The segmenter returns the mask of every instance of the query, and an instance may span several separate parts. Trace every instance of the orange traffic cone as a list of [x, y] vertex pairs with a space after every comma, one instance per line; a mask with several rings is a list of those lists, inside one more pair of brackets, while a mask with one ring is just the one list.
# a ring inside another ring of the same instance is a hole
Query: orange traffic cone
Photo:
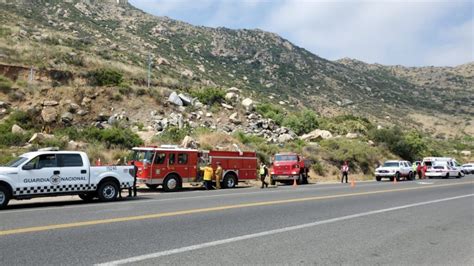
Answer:
[[294, 180], [293, 187], [297, 187], [297, 183], [295, 178]]
[[397, 184], [397, 178], [395, 176], [394, 179], [393, 183], [396, 184]]
[[355, 181], [353, 177], [351, 180], [351, 187], [355, 187]]

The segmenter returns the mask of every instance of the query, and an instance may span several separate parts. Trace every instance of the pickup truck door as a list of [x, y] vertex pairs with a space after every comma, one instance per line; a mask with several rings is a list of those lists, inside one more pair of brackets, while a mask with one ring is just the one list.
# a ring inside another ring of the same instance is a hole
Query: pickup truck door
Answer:
[[14, 192], [15, 195], [27, 195], [42, 194], [53, 193], [55, 188], [60, 181], [59, 175], [60, 171], [59, 167], [58, 167], [56, 154], [42, 154], [35, 157], [25, 164], [20, 172], [19, 179], [17, 183], [18, 184]]
[[65, 187], [69, 191], [79, 191], [88, 189], [89, 181], [89, 169], [88, 164], [85, 164], [80, 154], [72, 153], [70, 154], [57, 154], [58, 165], [60, 166], [60, 174], [59, 172], [60, 180], [60, 185]]

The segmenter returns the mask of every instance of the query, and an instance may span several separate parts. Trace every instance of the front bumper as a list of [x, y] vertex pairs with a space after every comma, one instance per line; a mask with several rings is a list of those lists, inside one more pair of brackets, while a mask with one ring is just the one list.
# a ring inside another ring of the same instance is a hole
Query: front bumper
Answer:
[[275, 181], [282, 181], [297, 180], [299, 179], [299, 175], [271, 175], [271, 179]]
[[375, 176], [380, 177], [394, 177], [395, 175], [395, 173], [385, 173], [375, 172]]

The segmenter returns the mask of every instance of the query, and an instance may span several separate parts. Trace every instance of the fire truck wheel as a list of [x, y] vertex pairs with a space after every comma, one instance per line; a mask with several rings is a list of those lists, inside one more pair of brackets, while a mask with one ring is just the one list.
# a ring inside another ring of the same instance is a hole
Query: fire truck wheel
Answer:
[[158, 186], [159, 185], [150, 184], [146, 184], [146, 185], [149, 189], [156, 190]]
[[224, 178], [223, 180], [223, 184], [225, 188], [233, 188], [235, 187], [237, 182], [237, 178], [235, 174], [233, 173], [227, 173]]
[[173, 192], [179, 190], [181, 187], [181, 182], [178, 176], [174, 174], [171, 174], [165, 179], [162, 186], [163, 186], [163, 190], [166, 192]]

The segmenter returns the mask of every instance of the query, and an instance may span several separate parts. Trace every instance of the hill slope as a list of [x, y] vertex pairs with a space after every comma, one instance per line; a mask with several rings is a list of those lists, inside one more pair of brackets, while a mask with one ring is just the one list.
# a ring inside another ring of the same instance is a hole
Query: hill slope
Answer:
[[1, 3], [0, 62], [6, 65], [18, 65], [68, 71], [72, 77], [66, 84], [78, 86], [88, 86], [87, 73], [92, 69], [111, 67], [124, 72], [128, 81], [140, 85], [146, 84], [148, 59], [152, 57], [153, 65], [151, 73], [152, 85], [187, 90], [203, 86], [238, 87], [264, 101], [270, 93], [277, 102], [283, 100], [292, 105], [309, 107], [323, 114], [354, 113], [384, 121], [389, 115], [393, 121], [412, 124], [417, 114], [444, 117], [447, 122], [455, 120], [462, 132], [468, 127], [474, 110], [472, 94], [474, 86], [474, 64], [468, 64], [454, 68], [407, 68], [399, 66], [370, 65], [353, 60], [328, 61], [296, 46], [275, 34], [257, 30], [232, 30], [224, 28], [197, 27], [168, 18], [149, 15], [128, 4], [117, 5], [110, 1], [57, 1], [36, 0], [32, 1], [17, 1], [13, 4]]

